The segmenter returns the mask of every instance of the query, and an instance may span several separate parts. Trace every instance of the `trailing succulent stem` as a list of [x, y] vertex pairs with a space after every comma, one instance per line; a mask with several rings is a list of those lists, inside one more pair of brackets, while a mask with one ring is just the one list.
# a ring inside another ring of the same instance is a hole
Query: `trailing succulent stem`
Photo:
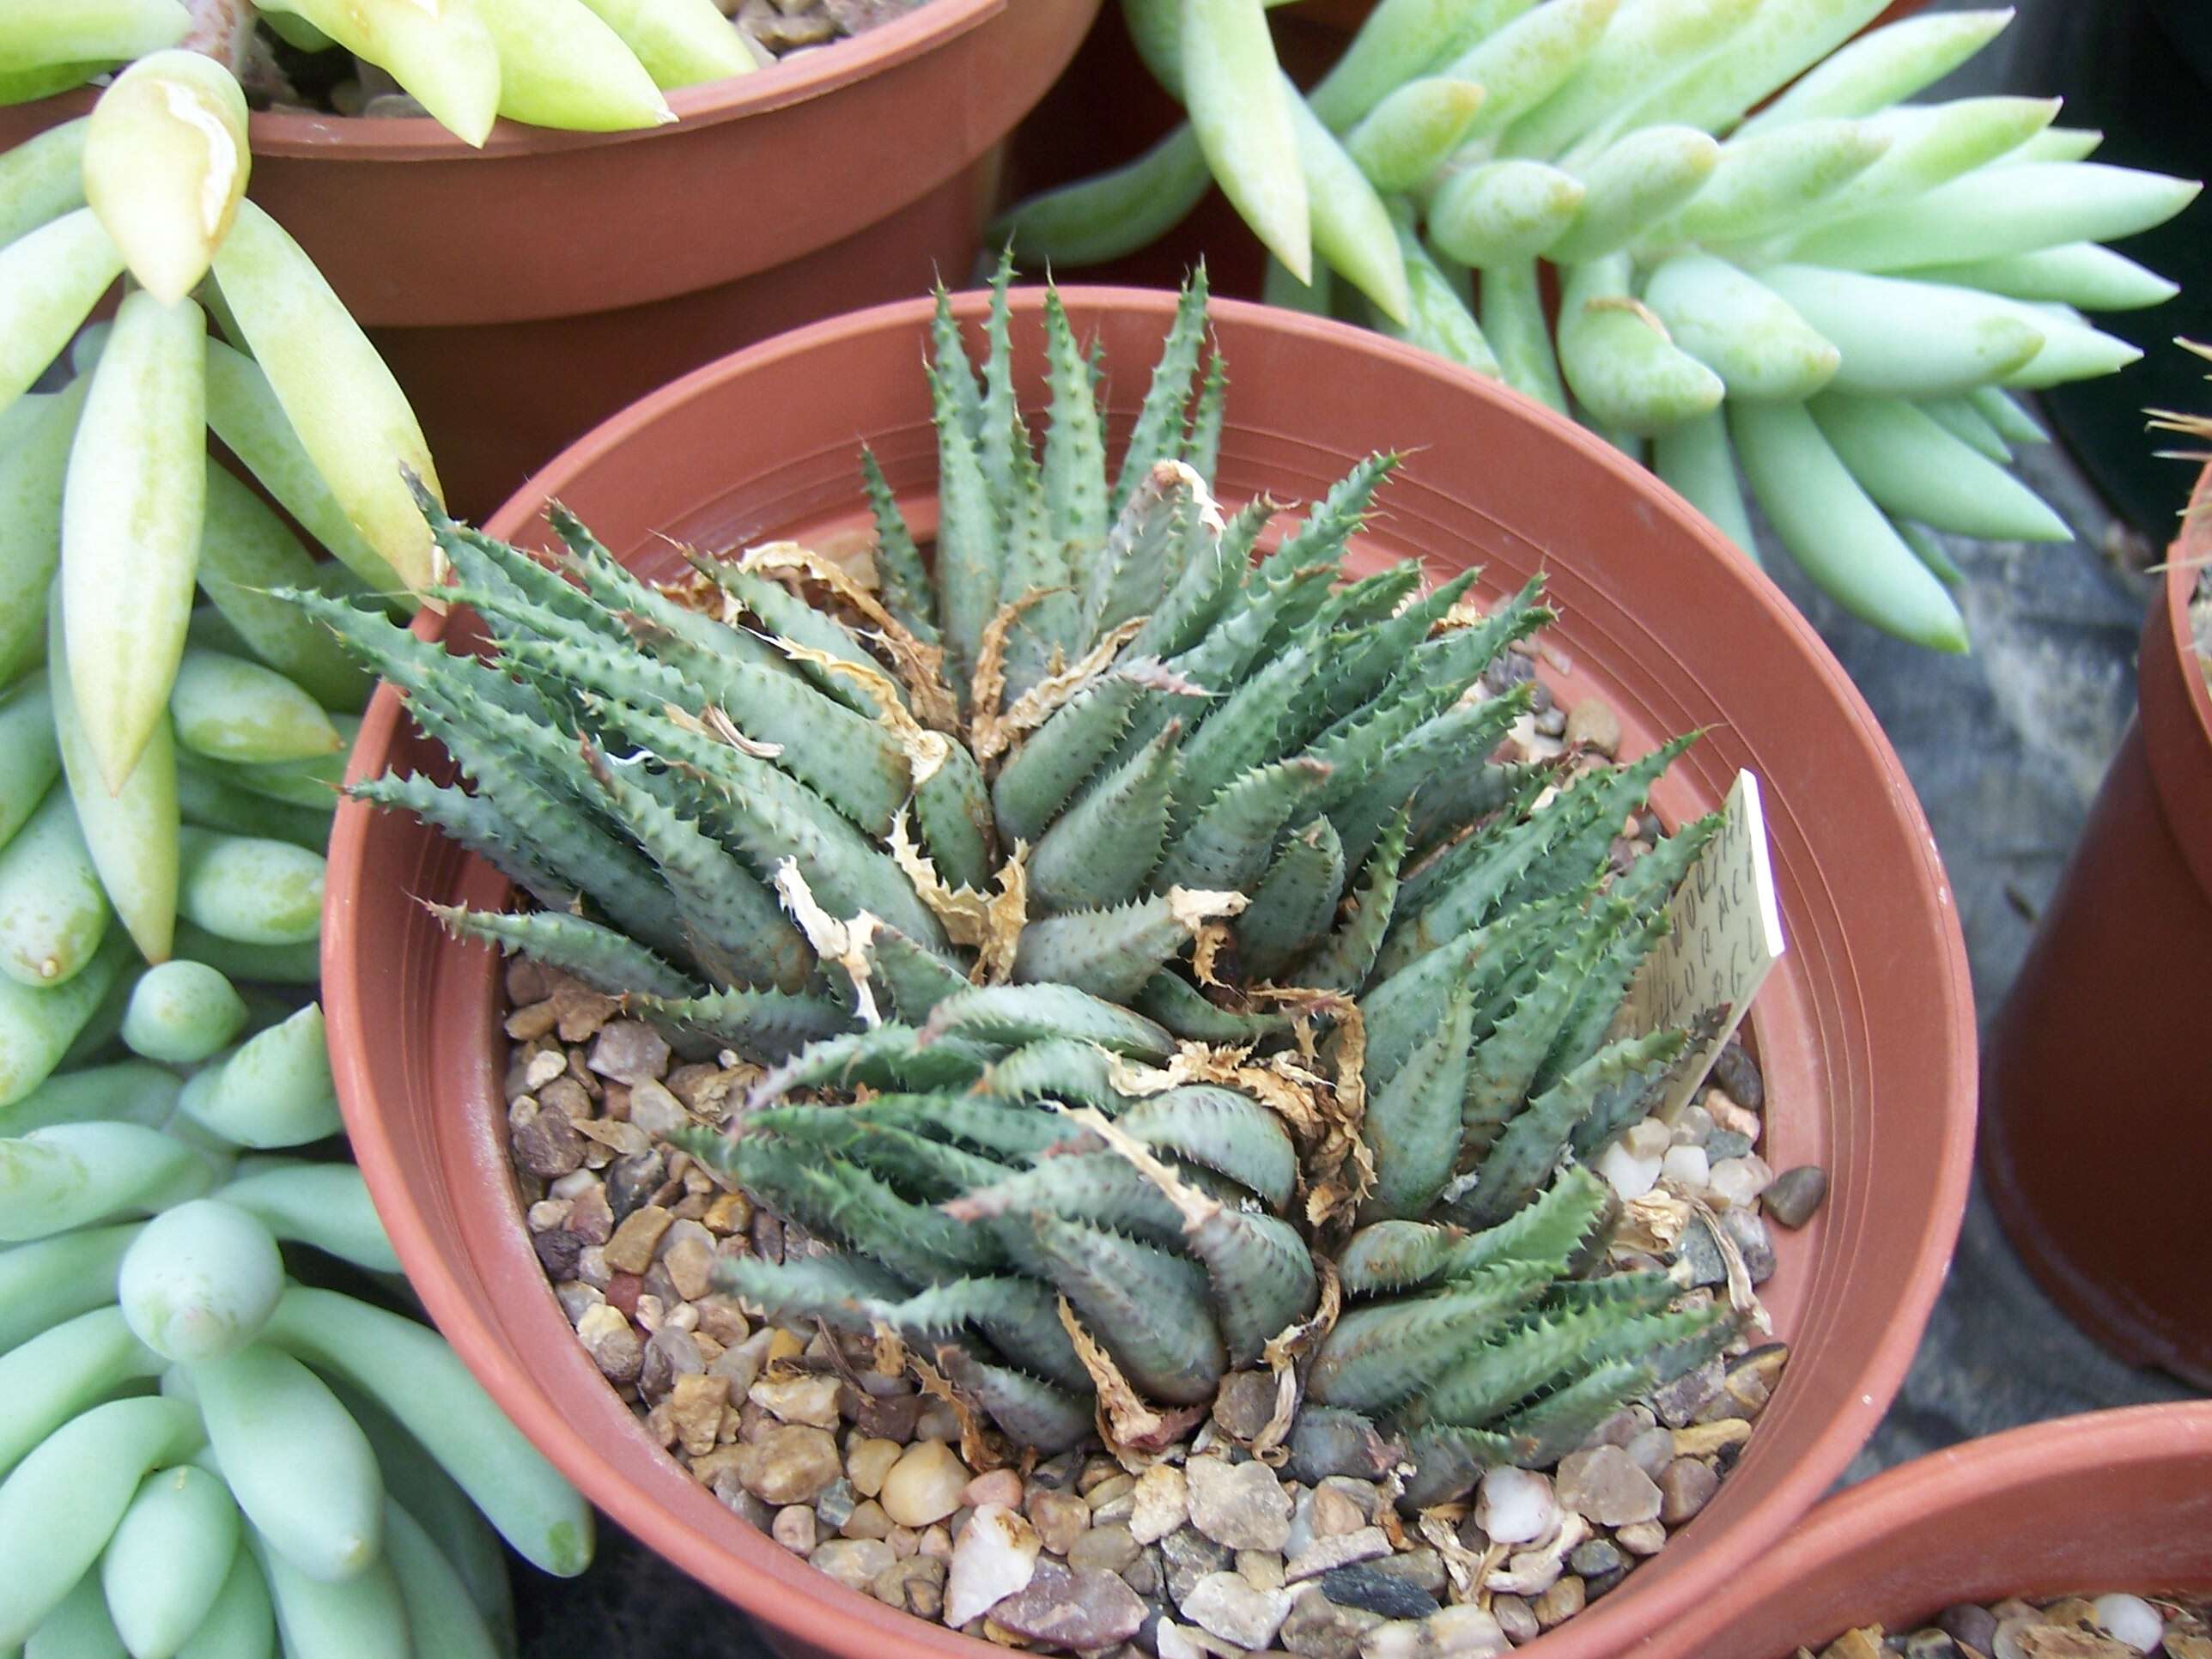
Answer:
[[1265, 506], [1224, 516], [1203, 474], [1218, 436], [1224, 372], [1206, 352], [1203, 286], [1186, 292], [1119, 473], [1109, 477], [1091, 365], [1054, 295], [1044, 310], [1052, 402], [1040, 458], [1014, 402], [1005, 284], [994, 289], [979, 373], [948, 303], [933, 329], [944, 520], [927, 560], [871, 465], [881, 594], [785, 544], [694, 561], [694, 580], [659, 590], [635, 580], [565, 514], [550, 568], [431, 513], [432, 527], [494, 637], [487, 663], [445, 662], [374, 611], [320, 598], [302, 602], [404, 690], [474, 788], [388, 778], [358, 786], [364, 799], [416, 812], [494, 861], [545, 908], [504, 915], [441, 910], [447, 927], [573, 974], [685, 1042], [765, 1066], [727, 1134], [693, 1132], [689, 1147], [828, 1249], [726, 1263], [725, 1287], [774, 1315], [896, 1335], [1010, 1437], [1048, 1450], [1209, 1400], [1229, 1370], [1265, 1364], [1294, 1376], [1316, 1408], [1361, 1413], [1425, 1457], [1424, 1494], [1449, 1495], [1488, 1464], [1553, 1458], [1607, 1412], [1727, 1339], [1726, 1312], [1661, 1279], [1582, 1280], [1609, 1224], [1606, 1188], [1578, 1165], [1640, 1116], [1686, 1046], [1681, 1032], [1614, 1033], [1615, 1017], [1702, 829], [1616, 875], [1609, 851], [1678, 744], [1623, 768], [1578, 753], [1548, 769], [1486, 763], [1530, 708], [1497, 659], [1547, 617], [1534, 583], [1485, 616], [1467, 602], [1471, 575], [1423, 596], [1414, 566], [1346, 581], [1343, 558], [1393, 460], [1365, 462], [1255, 564]]

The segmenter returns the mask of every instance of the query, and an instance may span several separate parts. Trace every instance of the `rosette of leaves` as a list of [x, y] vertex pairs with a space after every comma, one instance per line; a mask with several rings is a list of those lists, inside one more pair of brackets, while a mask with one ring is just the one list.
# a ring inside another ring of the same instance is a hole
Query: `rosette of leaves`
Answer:
[[893, 1333], [1016, 1442], [1051, 1449], [1091, 1434], [1158, 1443], [1192, 1427], [1231, 1370], [1268, 1365], [1297, 1383], [1274, 1438], [1376, 1430], [1410, 1438], [1424, 1501], [1463, 1488], [1484, 1466], [1556, 1459], [1609, 1411], [1717, 1348], [1727, 1310], [1683, 1304], [1665, 1273], [1580, 1277], [1604, 1245], [1607, 1189], [1576, 1164], [1643, 1115], [1686, 1046], [1683, 1032], [1616, 1033], [1620, 1005], [1706, 823], [1617, 871], [1608, 852], [1679, 743], [1628, 765], [1486, 762], [1530, 702], [1500, 658], [1547, 619], [1534, 582], [1486, 616], [1468, 602], [1472, 572], [1425, 593], [1413, 563], [1346, 580], [1346, 548], [1393, 459], [1365, 461], [1255, 562], [1272, 502], [1223, 514], [1206, 484], [1221, 427], [1224, 374], [1205, 357], [1203, 283], [1185, 292], [1117, 477], [1109, 478], [1091, 360], [1047, 293], [1051, 412], [1040, 454], [1015, 404], [1003, 279], [979, 376], [941, 303], [929, 373], [939, 434], [939, 535], [927, 564], [870, 461], [878, 536], [872, 587], [786, 543], [708, 559], [679, 587], [642, 583], [557, 507], [558, 569], [434, 514], [434, 530], [492, 641], [489, 659], [455, 658], [341, 599], [301, 599], [393, 684], [475, 787], [386, 775], [356, 793], [443, 828], [506, 871], [542, 908], [521, 914], [440, 912], [456, 933], [521, 951], [616, 995], [700, 1053], [730, 1048], [768, 1068], [726, 1137], [698, 1136], [695, 1152], [833, 1249], [727, 1264], [728, 1286], [774, 1315]]

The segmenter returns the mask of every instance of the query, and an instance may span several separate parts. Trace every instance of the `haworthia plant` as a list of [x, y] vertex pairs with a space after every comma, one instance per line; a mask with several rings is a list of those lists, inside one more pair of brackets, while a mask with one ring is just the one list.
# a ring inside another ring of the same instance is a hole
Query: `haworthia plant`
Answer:
[[1092, 374], [1056, 299], [1044, 307], [1053, 396], [1041, 463], [1013, 399], [1003, 279], [974, 367], [947, 307], [933, 334], [945, 514], [933, 569], [871, 473], [890, 606], [785, 545], [696, 562], [695, 583], [657, 591], [625, 576], [582, 528], [556, 512], [560, 574], [423, 507], [497, 647], [489, 664], [445, 659], [368, 606], [300, 595], [448, 744], [474, 793], [380, 780], [356, 793], [427, 819], [485, 855], [547, 908], [506, 916], [441, 910], [446, 923], [622, 996], [681, 1044], [732, 1049], [763, 1069], [733, 1136], [696, 1135], [691, 1150], [836, 1251], [726, 1263], [725, 1287], [777, 1316], [896, 1333], [1008, 1437], [1042, 1449], [1070, 1445], [1138, 1401], [1198, 1407], [1237, 1367], [1298, 1365], [1313, 1408], [1364, 1415], [1412, 1447], [1423, 1502], [1462, 1489], [1487, 1465], [1553, 1461], [1609, 1411], [1718, 1349], [1728, 1311], [1661, 1277], [1581, 1281], [1607, 1231], [1608, 1189], [1577, 1164], [1644, 1114], [1686, 1047], [1680, 1031], [1615, 1035], [1613, 1018], [1698, 834], [1678, 835], [1620, 878], [1610, 848], [1678, 744], [1626, 767], [1573, 752], [1547, 769], [1487, 760], [1528, 704], [1495, 659], [1548, 617], [1534, 583], [1484, 616], [1458, 581], [1422, 598], [1413, 567], [1340, 584], [1346, 546], [1392, 460], [1365, 463], [1257, 564], [1249, 558], [1264, 510], [1224, 517], [1205, 476], [1225, 376], [1205, 355], [1203, 281], [1186, 290], [1118, 477], [1109, 478]]

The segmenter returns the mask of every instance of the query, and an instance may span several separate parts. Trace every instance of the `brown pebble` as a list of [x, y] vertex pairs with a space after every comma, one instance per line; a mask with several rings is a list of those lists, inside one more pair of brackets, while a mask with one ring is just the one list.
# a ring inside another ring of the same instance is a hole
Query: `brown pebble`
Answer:
[[1540, 1629], [1553, 1629], [1581, 1611], [1586, 1603], [1586, 1585], [1582, 1578], [1571, 1573], [1565, 1575], [1534, 1600], [1531, 1608]]
[[1064, 1557], [1077, 1538], [1091, 1523], [1090, 1506], [1078, 1496], [1064, 1492], [1032, 1492], [1026, 1507], [1027, 1516], [1047, 1550]]
[[1610, 757], [1617, 754], [1623, 737], [1620, 720], [1613, 708], [1601, 698], [1587, 694], [1569, 711], [1565, 727], [1565, 740], [1571, 745], [1586, 745]]
[[804, 1556], [813, 1551], [817, 1542], [817, 1522], [813, 1510], [802, 1504], [793, 1504], [777, 1510], [769, 1530], [775, 1541], [793, 1553]]
[[752, 1448], [753, 1455], [741, 1470], [747, 1489], [773, 1505], [811, 1502], [840, 1475], [840, 1462], [834, 1438], [823, 1430], [802, 1425], [780, 1425], [767, 1428]]
[[1023, 1485], [1019, 1474], [1012, 1468], [1001, 1468], [976, 1476], [963, 1488], [960, 1499], [962, 1506], [971, 1509], [995, 1504], [1012, 1509], [1018, 1507], [1022, 1500]]
[[510, 1006], [520, 1006], [540, 1001], [550, 995], [551, 988], [550, 970], [532, 958], [517, 956], [507, 959], [504, 968], [503, 982]]
[[1665, 1547], [1668, 1537], [1666, 1528], [1659, 1521], [1634, 1523], [1617, 1528], [1613, 1535], [1614, 1542], [1630, 1555], [1646, 1557], [1656, 1554]]
[[583, 1163], [586, 1143], [569, 1118], [563, 1112], [542, 1110], [511, 1134], [510, 1140], [514, 1162], [526, 1172], [550, 1181], [580, 1169]]
[[1370, 1524], [1369, 1515], [1349, 1495], [1326, 1483], [1314, 1492], [1310, 1517], [1311, 1529], [1316, 1538], [1335, 1537], [1357, 1532]]
[[1718, 1489], [1719, 1478], [1708, 1465], [1694, 1458], [1680, 1457], [1669, 1463], [1658, 1479], [1662, 1498], [1659, 1519], [1668, 1526], [1680, 1526], [1700, 1512]]
[[717, 1196], [706, 1208], [702, 1220], [710, 1231], [719, 1236], [745, 1233], [749, 1228], [752, 1212], [750, 1200], [742, 1193], [725, 1193]]
[[605, 1248], [609, 1266], [619, 1272], [641, 1274], [652, 1265], [660, 1238], [674, 1220], [667, 1210], [650, 1203], [629, 1213], [616, 1230]]
[[883, 1437], [856, 1437], [848, 1447], [846, 1461], [847, 1476], [863, 1496], [875, 1498], [882, 1492], [884, 1480], [905, 1449], [895, 1442]]
[[1501, 1594], [1492, 1597], [1491, 1612], [1510, 1640], [1518, 1644], [1531, 1640], [1539, 1634], [1540, 1627], [1529, 1602], [1518, 1595]]
[[841, 1534], [847, 1537], [888, 1540], [894, 1524], [879, 1503], [873, 1499], [864, 1499], [856, 1504], [840, 1527]]
[[1079, 1571], [1089, 1570], [1121, 1573], [1136, 1562], [1142, 1552], [1125, 1523], [1109, 1523], [1091, 1528], [1078, 1536], [1066, 1553], [1070, 1567]]

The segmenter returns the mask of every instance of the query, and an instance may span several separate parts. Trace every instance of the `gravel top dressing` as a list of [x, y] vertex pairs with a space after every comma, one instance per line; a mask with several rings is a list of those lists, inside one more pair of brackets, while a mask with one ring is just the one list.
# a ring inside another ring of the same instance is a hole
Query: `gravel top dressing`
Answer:
[[[1926, 1625], [1908, 1632], [1887, 1632], [1879, 1624], [1850, 1630], [1819, 1651], [1819, 1659], [1884, 1659], [1894, 1654], [1911, 1659], [2136, 1659], [2136, 1656], [2164, 1656], [2166, 1659], [2212, 1659], [2212, 1632], [2206, 1606], [2198, 1599], [2176, 1600], [2124, 1594], [2070, 1596], [2041, 1604], [2013, 1598], [1987, 1605], [1964, 1603], [1947, 1607]], [[1813, 1659], [1813, 1649], [1799, 1649], [1797, 1659]]]

